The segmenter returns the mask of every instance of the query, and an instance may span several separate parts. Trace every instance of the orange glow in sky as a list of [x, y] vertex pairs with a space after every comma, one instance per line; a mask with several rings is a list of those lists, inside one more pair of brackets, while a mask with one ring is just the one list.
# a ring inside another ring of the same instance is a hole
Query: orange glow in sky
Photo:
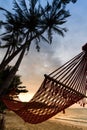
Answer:
[[34, 94], [30, 93], [32, 94], [28, 93], [24, 93], [22, 94], [23, 93], [19, 94], [19, 99], [24, 102], [27, 102], [31, 100]]

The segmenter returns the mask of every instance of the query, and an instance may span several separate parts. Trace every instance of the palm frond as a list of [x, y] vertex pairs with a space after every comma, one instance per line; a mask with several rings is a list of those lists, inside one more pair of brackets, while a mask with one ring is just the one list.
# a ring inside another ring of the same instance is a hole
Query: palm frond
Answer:
[[44, 8], [44, 12], [49, 12], [50, 11], [52, 7], [47, 0], [47, 3], [45, 7]]
[[70, 12], [63, 9], [62, 9], [56, 14], [56, 18], [60, 20], [63, 20], [70, 16]]
[[7, 31], [1, 34], [0, 35], [1, 37], [6, 35], [10, 34], [10, 31]]
[[53, 27], [54, 32], [55, 32], [61, 36], [64, 37], [64, 33], [66, 30], [64, 27], [63, 29], [59, 27]]
[[[5, 11], [5, 14], [4, 14], [6, 18], [7, 22], [8, 25], [8, 22], [11, 18], [11, 21], [14, 17], [14, 14], [13, 14], [7, 10], [1, 7], [0, 6], [0, 10]], [[5, 22], [3, 22], [3, 25], [7, 23]]]
[[38, 1], [39, 0], [29, 0], [30, 6], [30, 10], [33, 11], [34, 11], [36, 5]]
[[76, 3], [77, 0], [72, 0], [73, 3]]
[[39, 43], [37, 37], [35, 40], [36, 48], [37, 52], [40, 52], [40, 48]]
[[55, 14], [55, 13], [61, 9], [61, 1], [55, 0], [53, 0], [52, 5], [51, 9], [52, 8], [51, 14], [53, 11], [54, 16]]
[[11, 35], [7, 34], [9, 35], [3, 35], [5, 36], [1, 37], [2, 40], [7, 41], [11, 38]]
[[0, 48], [8, 48], [10, 46], [8, 45], [0, 45]]
[[77, 0], [62, 0], [60, 1], [64, 4], [67, 4], [71, 2], [74, 3], [76, 3]]
[[41, 39], [47, 43], [49, 43], [49, 42], [43, 35], [39, 36], [41, 37]]
[[9, 11], [1, 7], [0, 6], [0, 10], [5, 11], [8, 15], [12, 15], [13, 14]]
[[19, 5], [16, 0], [14, 0], [14, 4], [13, 2], [14, 8], [13, 9], [16, 13], [18, 15], [19, 19], [21, 19], [25, 18], [26, 20], [25, 13], [21, 7]]
[[3, 22], [4, 21], [0, 20], [0, 29], [3, 25]]
[[24, 0], [20, 0], [20, 4], [22, 8], [23, 11], [27, 14], [29, 14], [28, 9], [26, 3], [26, 1]]
[[63, 31], [66, 32], [69, 30], [66, 28], [62, 28]]
[[52, 42], [52, 28], [51, 29], [49, 26], [48, 31], [47, 35], [48, 33], [48, 38], [50, 45]]
[[56, 21], [55, 24], [58, 25], [56, 24], [61, 25], [67, 22], [66, 20], [58, 20], [60, 21]]

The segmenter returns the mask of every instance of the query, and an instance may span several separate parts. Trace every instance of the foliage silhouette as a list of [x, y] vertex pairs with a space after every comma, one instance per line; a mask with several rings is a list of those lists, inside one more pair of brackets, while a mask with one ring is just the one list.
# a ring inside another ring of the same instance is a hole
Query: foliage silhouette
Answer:
[[66, 19], [70, 16], [70, 12], [67, 10], [66, 9], [66, 5], [71, 2], [75, 3], [77, 1], [75, 0], [66, 0], [68, 1], [62, 0], [52, 0], [52, 2], [47, 1], [46, 5], [43, 7], [42, 3], [39, 2], [39, 0], [28, 0], [28, 5], [25, 0], [22, 0], [18, 1], [14, 0], [13, 7], [13, 11], [11, 12], [1, 7], [0, 8], [0, 12], [4, 11], [5, 15], [5, 22], [4, 20], [0, 20], [0, 24], [1, 28], [3, 26], [5, 31], [0, 35], [1, 39], [1, 48], [7, 48], [6, 54], [5, 55], [0, 65], [0, 71], [4, 70], [7, 65], [13, 60], [13, 58], [19, 54], [18, 60], [17, 61], [14, 66], [10, 71], [8, 76], [6, 77], [5, 82], [3, 82], [2, 86], [0, 89], [0, 96], [8, 88], [14, 77], [18, 69], [26, 51], [29, 51], [31, 43], [34, 42], [36, 46], [37, 51], [40, 51], [40, 41], [43, 40], [49, 44], [53, 43], [52, 42], [54, 32], [58, 34], [59, 35], [64, 36], [64, 33], [68, 30], [65, 28], [61, 26], [65, 23], [66, 23], [67, 20]]

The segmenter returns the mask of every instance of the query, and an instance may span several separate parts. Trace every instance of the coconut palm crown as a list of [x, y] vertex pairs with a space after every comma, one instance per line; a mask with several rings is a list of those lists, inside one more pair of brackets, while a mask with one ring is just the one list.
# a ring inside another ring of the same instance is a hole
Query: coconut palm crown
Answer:
[[[70, 15], [69, 11], [66, 10], [61, 1], [55, 0], [53, 0], [51, 4], [50, 5], [48, 1], [45, 7], [41, 6], [41, 4], [37, 1], [39, 0], [28, 0], [29, 4], [28, 6], [25, 1], [26, 0], [20, 0], [19, 4], [16, 0], [14, 0], [13, 7], [14, 12], [10, 12], [3, 8], [0, 8], [0, 10], [6, 11], [5, 12], [5, 16], [6, 18], [5, 22], [1, 22], [5, 29], [5, 33], [1, 34], [2, 36], [2, 40], [6, 41], [4, 46], [3, 44], [2, 47], [6, 47], [9, 48], [10, 54], [14, 52], [16, 49], [24, 44], [26, 44], [26, 49], [29, 49], [30, 43], [32, 40], [36, 40], [35, 41], [37, 47], [40, 41], [40, 39], [42, 39], [49, 43], [53, 42], [52, 41], [52, 35], [53, 31], [55, 31], [60, 35], [64, 36], [64, 32], [66, 32], [66, 29], [60, 26], [66, 22], [66, 18], [70, 16]], [[45, 37], [44, 34], [47, 30], [48, 37]]]

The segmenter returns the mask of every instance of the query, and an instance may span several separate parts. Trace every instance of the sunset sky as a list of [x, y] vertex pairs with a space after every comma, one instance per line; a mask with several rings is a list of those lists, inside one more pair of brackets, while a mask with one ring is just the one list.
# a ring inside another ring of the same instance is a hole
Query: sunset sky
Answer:
[[[28, 91], [29, 89], [29, 95], [28, 93], [26, 97], [30, 97], [29, 96], [34, 94], [40, 86], [41, 83], [44, 78], [44, 73], [48, 74], [57, 68], [62, 64], [66, 62], [66, 61], [70, 59], [74, 56], [81, 52], [81, 48], [87, 41], [87, 15], [86, 17], [87, 9], [87, 0], [79, 0], [74, 4], [70, 3], [67, 7], [68, 10], [69, 8], [71, 15], [67, 20], [67, 23], [62, 26], [66, 27], [68, 30], [68, 32], [66, 33], [64, 38], [60, 36], [56, 35], [54, 36], [53, 43], [52, 45], [48, 45], [47, 43], [43, 43], [43, 42], [39, 45], [41, 45], [41, 49], [39, 53], [36, 50], [34, 45], [31, 46], [29, 54], [25, 56], [23, 60], [19, 69], [18, 74], [22, 76], [23, 85], [27, 86]], [[0, 0], [0, 7], [3, 7], [9, 10], [12, 8], [12, 0]], [[1, 51], [0, 56], [0, 62], [2, 58], [2, 56], [4, 51]], [[4, 17], [1, 14], [0, 13], [0, 19]], [[25, 93], [24, 96], [22, 95], [24, 99]]]

